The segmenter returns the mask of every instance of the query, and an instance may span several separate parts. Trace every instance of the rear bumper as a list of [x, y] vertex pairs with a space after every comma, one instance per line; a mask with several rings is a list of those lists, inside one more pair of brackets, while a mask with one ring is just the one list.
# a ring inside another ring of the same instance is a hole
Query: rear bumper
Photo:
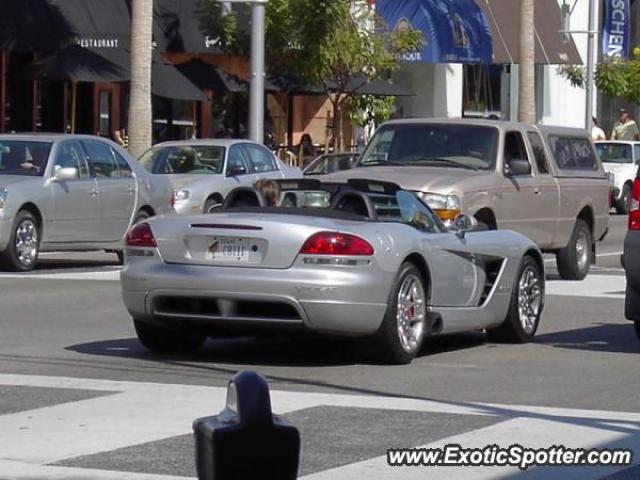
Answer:
[[297, 264], [286, 270], [253, 268], [217, 267], [166, 264], [156, 261], [146, 260], [127, 263], [121, 273], [123, 300], [131, 315], [138, 320], [183, 326], [190, 325], [214, 329], [272, 330], [305, 329], [326, 333], [353, 336], [367, 335], [377, 331], [385, 314], [388, 292], [393, 278], [386, 276], [374, 266], [340, 267], [310, 267]]

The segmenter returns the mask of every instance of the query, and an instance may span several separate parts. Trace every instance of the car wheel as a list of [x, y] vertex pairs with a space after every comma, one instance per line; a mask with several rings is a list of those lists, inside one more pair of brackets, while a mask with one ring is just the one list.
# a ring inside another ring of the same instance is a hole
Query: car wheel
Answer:
[[2, 265], [5, 269], [20, 272], [24, 272], [32, 270], [36, 263], [39, 251], [40, 239], [40, 234], [37, 221], [31, 213], [25, 210], [21, 210], [16, 216], [7, 248], [1, 255]]
[[144, 210], [140, 210], [136, 215], [134, 218], [133, 224], [136, 224], [141, 222], [151, 217], [148, 212]]
[[427, 304], [427, 292], [420, 271], [411, 263], [404, 263], [401, 267], [390, 293], [387, 310], [380, 329], [377, 334], [384, 348], [382, 354], [383, 359], [396, 364], [408, 364], [420, 351], [426, 332]]
[[625, 184], [623, 187], [620, 199], [617, 203], [615, 208], [618, 214], [626, 214], [628, 213], [631, 200], [631, 187], [629, 184]]
[[593, 241], [590, 229], [587, 223], [581, 219], [577, 219], [573, 232], [568, 245], [557, 252], [556, 259], [557, 267], [561, 278], [568, 280], [581, 280], [585, 278], [589, 271], [591, 263], [591, 254]]
[[537, 262], [530, 256], [525, 256], [522, 260], [512, 290], [508, 313], [503, 323], [496, 328], [488, 329], [487, 333], [491, 340], [515, 343], [526, 343], [534, 337], [538, 327], [544, 305], [544, 280], [542, 271]]
[[186, 353], [193, 352], [200, 348], [206, 340], [206, 336], [198, 333], [182, 330], [177, 330], [166, 328], [134, 319], [134, 326], [139, 340], [145, 347], [154, 352], [161, 353]]
[[215, 198], [209, 198], [205, 203], [205, 205], [203, 211], [205, 213], [211, 213], [222, 206], [221, 202]]

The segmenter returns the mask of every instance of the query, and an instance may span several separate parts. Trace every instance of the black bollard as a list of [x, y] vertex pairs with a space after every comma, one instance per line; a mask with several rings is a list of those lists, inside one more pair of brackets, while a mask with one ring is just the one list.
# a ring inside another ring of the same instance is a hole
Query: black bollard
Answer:
[[195, 436], [196, 464], [199, 480], [293, 480], [297, 478], [300, 450], [300, 435], [297, 428], [272, 414], [268, 384], [264, 377], [254, 372], [245, 371], [236, 374], [229, 384], [225, 409], [216, 416], [199, 418], [194, 421], [193, 427]]

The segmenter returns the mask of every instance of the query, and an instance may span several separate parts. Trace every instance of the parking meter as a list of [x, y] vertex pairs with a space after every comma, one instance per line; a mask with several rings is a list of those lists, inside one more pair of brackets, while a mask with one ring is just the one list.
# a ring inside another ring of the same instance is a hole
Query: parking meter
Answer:
[[225, 409], [215, 416], [199, 418], [194, 421], [193, 427], [195, 436], [196, 464], [199, 480], [243, 480], [247, 479], [274, 480], [295, 480], [297, 476], [300, 450], [300, 437], [298, 429], [285, 421], [272, 414], [268, 384], [264, 377], [254, 372], [245, 371], [239, 373], [229, 382]]

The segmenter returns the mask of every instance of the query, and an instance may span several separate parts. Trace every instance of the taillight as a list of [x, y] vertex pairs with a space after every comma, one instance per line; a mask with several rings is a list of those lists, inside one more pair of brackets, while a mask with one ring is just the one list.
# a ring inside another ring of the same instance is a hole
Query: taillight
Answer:
[[632, 193], [632, 197], [630, 202], [628, 222], [628, 226], [629, 230], [640, 230], [640, 178], [636, 178], [633, 186]]
[[130, 228], [125, 237], [125, 245], [131, 247], [156, 247], [156, 243], [151, 229], [148, 223], [138, 223]]
[[320, 255], [337, 255], [360, 256], [370, 256], [374, 254], [374, 249], [367, 241], [359, 237], [345, 233], [331, 232], [319, 232], [310, 237], [304, 244], [300, 252], [301, 254]]

